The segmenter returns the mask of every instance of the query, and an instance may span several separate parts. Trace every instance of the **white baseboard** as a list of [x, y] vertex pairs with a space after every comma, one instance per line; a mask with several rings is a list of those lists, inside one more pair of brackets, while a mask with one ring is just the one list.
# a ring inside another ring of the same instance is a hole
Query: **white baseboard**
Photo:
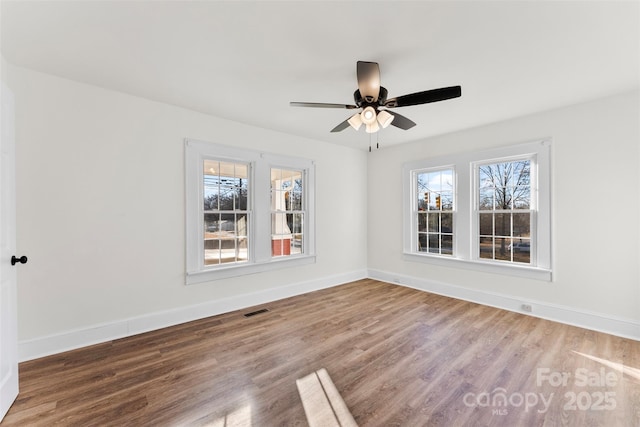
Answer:
[[[368, 269], [369, 278], [454, 298], [507, 310], [562, 323], [587, 329], [602, 332], [621, 337], [640, 341], [640, 322], [636, 321], [575, 308], [520, 298], [494, 293], [471, 289], [440, 282], [378, 270]], [[531, 305], [532, 312], [526, 312], [521, 309], [523, 304]]]
[[[19, 358], [21, 362], [58, 353], [183, 323], [314, 291], [365, 278], [369, 278], [428, 292], [520, 313], [635, 340], [640, 341], [640, 323], [635, 321], [569, 307], [512, 297], [394, 273], [369, 269], [331, 276], [209, 302], [135, 317], [19, 342]], [[521, 308], [522, 304], [529, 304], [532, 308], [532, 313], [524, 312]]]
[[152, 313], [144, 315], [47, 336], [19, 342], [18, 346], [19, 358], [20, 362], [34, 359], [116, 339], [134, 335], [195, 320], [229, 312], [293, 296], [339, 285], [345, 283], [366, 278], [366, 269], [351, 272], [269, 289], [261, 291], [165, 311]]

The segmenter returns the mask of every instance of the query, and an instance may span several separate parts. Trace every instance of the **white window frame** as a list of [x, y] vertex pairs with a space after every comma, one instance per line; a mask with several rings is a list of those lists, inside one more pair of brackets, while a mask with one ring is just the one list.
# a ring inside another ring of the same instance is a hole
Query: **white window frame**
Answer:
[[[186, 231], [186, 285], [284, 268], [315, 263], [315, 165], [311, 160], [261, 152], [191, 139], [185, 139]], [[204, 265], [204, 247], [203, 243], [204, 229], [203, 195], [204, 190], [203, 175], [203, 163], [205, 159], [211, 159], [249, 164], [248, 227], [248, 261], [244, 263]], [[304, 240], [302, 253], [282, 257], [273, 257], [271, 246], [271, 197], [270, 178], [271, 168], [289, 168], [303, 171], [305, 221], [303, 225]]]
[[[408, 162], [403, 165], [403, 259], [410, 261], [492, 273], [510, 275], [552, 282], [551, 248], [551, 167], [550, 162], [551, 140], [546, 139], [482, 151], [468, 152], [434, 158]], [[480, 259], [478, 246], [479, 238], [479, 226], [477, 218], [477, 166], [484, 164], [525, 158], [532, 159], [531, 193], [533, 214], [531, 227], [532, 253], [532, 264], [526, 264]], [[417, 221], [414, 221], [417, 201], [415, 195], [415, 173], [425, 169], [452, 168], [454, 172], [454, 221], [453, 225], [454, 243], [454, 256], [443, 256], [418, 251], [416, 242], [417, 236]]]
[[[456, 251], [456, 225], [457, 197], [456, 193], [457, 185], [457, 177], [455, 167], [455, 165], [439, 165], [441, 166], [417, 169], [411, 171], [411, 189], [413, 196], [412, 208], [414, 225], [414, 231], [411, 238], [413, 239], [411, 243], [413, 250], [418, 254], [427, 254], [433, 257], [439, 257], [450, 258], [454, 256]], [[417, 197], [418, 193], [417, 182], [417, 178], [418, 174], [422, 173], [441, 172], [447, 170], [452, 170], [453, 186], [453, 205], [451, 211], [434, 211], [432, 212], [448, 213], [452, 213], [452, 233], [453, 239], [452, 244], [453, 254], [445, 254], [429, 252], [427, 251], [423, 252], [418, 250], [419, 242], [419, 236], [417, 216], [418, 214]]]

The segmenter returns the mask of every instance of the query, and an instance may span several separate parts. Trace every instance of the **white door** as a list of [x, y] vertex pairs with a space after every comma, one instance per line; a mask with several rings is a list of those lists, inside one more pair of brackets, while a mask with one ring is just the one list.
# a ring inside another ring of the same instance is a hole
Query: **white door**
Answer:
[[15, 151], [14, 128], [14, 103], [13, 94], [3, 82], [0, 88], [0, 169], [0, 342], [0, 422], [18, 394], [17, 318], [16, 271], [20, 263], [12, 262], [12, 258], [15, 254], [16, 245], [15, 184]]

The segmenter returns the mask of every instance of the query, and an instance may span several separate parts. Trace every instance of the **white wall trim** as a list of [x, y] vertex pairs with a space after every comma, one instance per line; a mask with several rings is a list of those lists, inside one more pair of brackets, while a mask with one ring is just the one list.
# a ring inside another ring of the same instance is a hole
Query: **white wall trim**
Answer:
[[[368, 269], [369, 278], [428, 292], [519, 313], [613, 335], [640, 341], [640, 322], [633, 320], [565, 306], [472, 289], [446, 283], [373, 269]], [[522, 304], [532, 305], [532, 312], [526, 312], [522, 310]]]
[[87, 346], [163, 328], [274, 301], [366, 278], [366, 270], [356, 270], [354, 271], [259, 291], [165, 311], [157, 312], [69, 331], [19, 342], [19, 360], [22, 362]]

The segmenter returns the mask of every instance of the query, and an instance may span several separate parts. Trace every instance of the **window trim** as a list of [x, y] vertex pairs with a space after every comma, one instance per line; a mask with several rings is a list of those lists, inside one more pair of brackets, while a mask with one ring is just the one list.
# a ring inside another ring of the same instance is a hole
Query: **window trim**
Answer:
[[[550, 138], [537, 141], [478, 151], [460, 153], [408, 162], [403, 165], [403, 259], [409, 261], [470, 270], [515, 276], [545, 281], [552, 281], [551, 249], [551, 189]], [[478, 224], [474, 216], [476, 209], [475, 166], [496, 160], [526, 157], [536, 158], [536, 182], [532, 184], [532, 192], [535, 188], [537, 208], [535, 213], [536, 225], [532, 224], [532, 233], [535, 233], [535, 265], [527, 265], [480, 259], [477, 248], [478, 236]], [[442, 167], [453, 167], [455, 175], [454, 202], [454, 255], [445, 257], [434, 254], [417, 252], [414, 235], [415, 227], [412, 223], [412, 218], [415, 211], [413, 192], [413, 179], [415, 170], [436, 169]]]
[[[185, 279], [187, 285], [290, 267], [315, 263], [315, 165], [311, 160], [281, 155], [266, 153], [187, 138], [185, 142], [185, 192], [186, 212], [185, 225], [186, 229], [185, 242]], [[248, 228], [248, 262], [205, 266], [201, 262], [204, 256], [203, 238], [204, 228], [202, 197], [204, 189], [202, 163], [207, 158], [249, 164]], [[271, 248], [271, 219], [270, 172], [272, 167], [282, 167], [303, 170], [306, 188], [304, 201], [307, 219], [303, 225], [303, 231], [306, 235], [303, 253], [284, 257], [272, 257]]]

